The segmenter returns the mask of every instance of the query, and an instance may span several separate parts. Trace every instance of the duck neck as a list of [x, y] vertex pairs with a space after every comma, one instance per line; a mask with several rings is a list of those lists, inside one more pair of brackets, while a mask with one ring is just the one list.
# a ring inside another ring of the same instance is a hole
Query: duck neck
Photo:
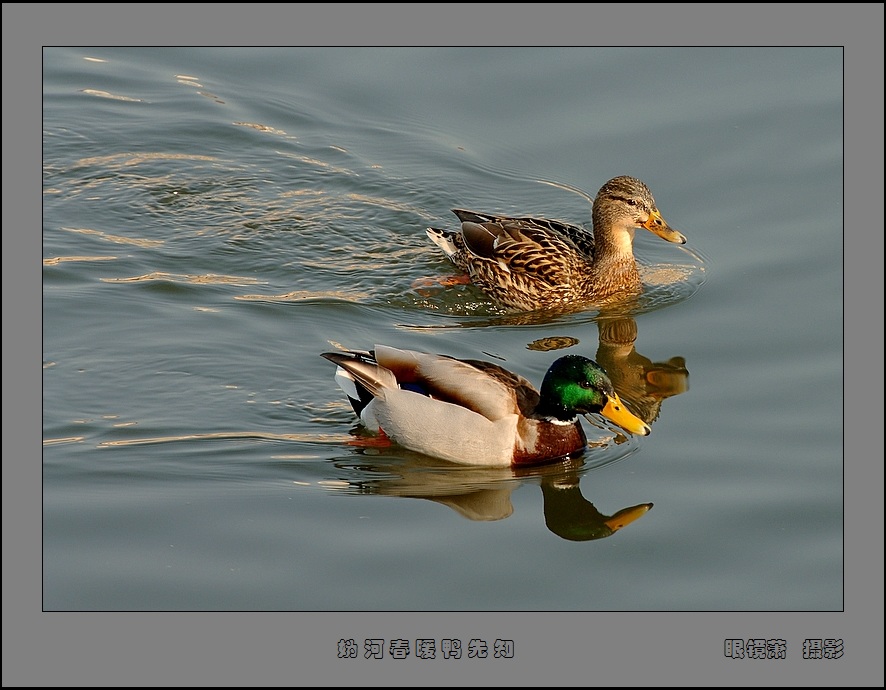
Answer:
[[587, 443], [585, 434], [578, 420], [574, 419], [570, 422], [557, 422], [551, 423], [551, 419], [533, 419], [523, 419], [518, 428], [518, 441], [515, 446], [514, 464], [519, 465], [537, 464], [541, 461], [553, 461], [572, 456], [583, 451]]
[[633, 243], [635, 232], [635, 228], [632, 224], [614, 223], [609, 219], [602, 217], [600, 213], [595, 213], [593, 218], [594, 238], [594, 255], [599, 260], [605, 259], [633, 264]]
[[641, 284], [639, 272], [633, 253], [633, 243], [634, 229], [605, 226], [602, 232], [597, 232], [595, 223], [594, 255], [589, 271], [586, 275], [586, 280], [593, 293], [598, 297], [605, 297], [612, 294], [638, 290]]
[[551, 398], [542, 397], [532, 414], [533, 418], [540, 421], [547, 421], [561, 425], [567, 425], [573, 423], [577, 420], [577, 414], [574, 409], [569, 408], [563, 403]]

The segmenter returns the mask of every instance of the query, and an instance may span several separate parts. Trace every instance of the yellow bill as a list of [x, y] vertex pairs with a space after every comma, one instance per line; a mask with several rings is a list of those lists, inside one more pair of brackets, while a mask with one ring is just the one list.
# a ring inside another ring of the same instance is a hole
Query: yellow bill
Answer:
[[614, 392], [609, 398], [607, 403], [601, 412], [604, 417], [631, 433], [645, 436], [651, 434], [651, 428], [642, 420], [629, 411]]
[[669, 242], [682, 244], [686, 244], [686, 238], [678, 231], [670, 227], [657, 210], [653, 210], [646, 222], [641, 226]]

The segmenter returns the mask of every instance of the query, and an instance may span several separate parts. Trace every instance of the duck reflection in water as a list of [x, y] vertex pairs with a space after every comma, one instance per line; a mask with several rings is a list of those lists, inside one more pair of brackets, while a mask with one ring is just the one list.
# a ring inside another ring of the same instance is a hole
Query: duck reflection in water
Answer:
[[550, 531], [566, 540], [575, 541], [589, 541], [607, 537], [643, 516], [653, 507], [653, 503], [644, 503], [621, 509], [608, 516], [600, 512], [581, 492], [579, 485], [580, 477], [576, 472], [560, 480], [542, 479], [541, 488], [544, 498], [544, 515], [546, 525]]
[[684, 357], [676, 356], [664, 361], [655, 362], [637, 352], [635, 345], [638, 335], [638, 328], [635, 318], [622, 316], [609, 316], [604, 313], [597, 318], [599, 341], [596, 357], [597, 361], [609, 374], [617, 393], [627, 402], [634, 413], [650, 425], [658, 419], [662, 403], [665, 399], [689, 391], [689, 374]]
[[[512, 491], [526, 483], [539, 483], [542, 491], [544, 520], [549, 530], [564, 539], [572, 541], [589, 541], [607, 537], [643, 516], [652, 508], [652, 503], [643, 503], [618, 510], [609, 515], [603, 513], [581, 493], [580, 482], [585, 464], [584, 458], [572, 458], [559, 463], [531, 468], [512, 469], [502, 468], [471, 468], [443, 465], [436, 461], [412, 455], [408, 458], [394, 459], [388, 455], [374, 464], [370, 459], [372, 451], [365, 448], [359, 465], [355, 465], [353, 458], [335, 463], [338, 468], [347, 471], [349, 480], [326, 485], [330, 490], [358, 495], [375, 495], [425, 499], [448, 507], [471, 521], [493, 521], [505, 519], [513, 514]], [[376, 478], [354, 479], [354, 470], [374, 475]]]

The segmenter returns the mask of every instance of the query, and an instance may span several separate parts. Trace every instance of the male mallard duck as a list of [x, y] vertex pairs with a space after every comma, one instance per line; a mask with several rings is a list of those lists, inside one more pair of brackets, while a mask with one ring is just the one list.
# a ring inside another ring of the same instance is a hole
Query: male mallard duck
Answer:
[[407, 449], [462, 464], [494, 466], [525, 465], [564, 458], [582, 451], [588, 442], [577, 416], [598, 413], [633, 434], [648, 435], [651, 427], [628, 411], [618, 398], [606, 373], [592, 359], [570, 354], [555, 361], [546, 373], [539, 393], [528, 380], [491, 362], [461, 359], [379, 345], [371, 352], [351, 351], [322, 353], [323, 357], [338, 365], [336, 380], [348, 396], [352, 406], [368, 430], [381, 433]]
[[457, 267], [467, 273], [470, 280], [494, 300], [508, 308], [524, 310], [564, 307], [585, 303], [598, 304], [641, 293], [642, 285], [633, 252], [634, 229], [642, 227], [670, 242], [683, 244], [687, 240], [663, 219], [647, 186], [635, 177], [621, 176], [610, 180], [599, 190], [592, 207], [593, 234], [580, 227], [553, 220], [525, 217], [505, 217], [457, 209], [453, 211], [462, 222], [461, 230], [451, 231], [428, 228], [427, 233]]

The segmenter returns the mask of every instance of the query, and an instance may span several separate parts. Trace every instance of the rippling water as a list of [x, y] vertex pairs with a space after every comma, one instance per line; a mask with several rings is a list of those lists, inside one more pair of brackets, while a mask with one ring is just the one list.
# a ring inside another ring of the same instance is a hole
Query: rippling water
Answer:
[[[842, 306], [842, 56], [841, 49], [52, 49], [43, 54], [43, 591], [46, 610], [549, 611], [839, 611], [843, 605]], [[338, 345], [365, 349], [377, 342], [499, 362], [536, 382], [558, 355], [574, 351], [604, 362], [628, 400], [654, 423], [650, 437], [630, 440], [605, 427], [585, 426], [596, 443], [581, 459], [520, 472], [458, 468], [401, 451], [363, 447], [355, 420], [320, 353]], [[684, 248], [638, 232], [636, 247], [647, 289], [639, 304], [620, 313], [505, 314], [473, 288], [436, 286], [425, 280], [456, 275], [423, 232], [428, 225], [453, 227], [452, 208], [539, 215], [590, 225], [589, 195], [616, 174], [634, 174], [648, 183], [665, 218], [689, 238]]]

